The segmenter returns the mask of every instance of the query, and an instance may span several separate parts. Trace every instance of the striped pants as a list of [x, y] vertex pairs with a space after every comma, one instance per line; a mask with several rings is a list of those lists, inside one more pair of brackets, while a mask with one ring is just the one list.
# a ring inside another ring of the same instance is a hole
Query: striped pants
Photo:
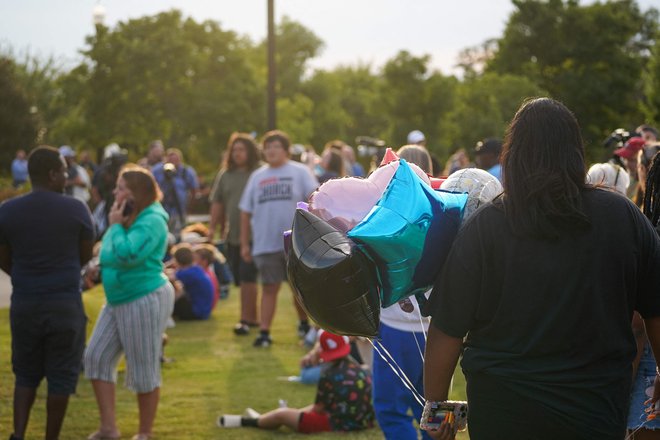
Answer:
[[106, 304], [101, 311], [84, 356], [84, 374], [89, 379], [115, 383], [117, 379], [116, 367], [122, 353], [125, 354], [127, 369], [125, 382], [127, 388], [137, 393], [148, 393], [159, 387], [161, 383], [160, 358], [162, 351], [162, 336], [168, 317], [172, 314], [174, 299], [174, 288], [168, 283], [151, 293], [128, 303], [114, 306]]

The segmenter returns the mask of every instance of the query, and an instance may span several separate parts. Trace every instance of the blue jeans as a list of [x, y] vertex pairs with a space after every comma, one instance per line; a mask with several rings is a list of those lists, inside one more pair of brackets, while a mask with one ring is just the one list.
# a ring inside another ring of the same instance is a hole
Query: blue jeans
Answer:
[[[373, 401], [376, 417], [386, 439], [406, 440], [411, 439], [417, 440], [418, 432], [413, 423], [413, 419], [419, 422], [423, 408], [414, 398], [411, 391], [405, 387], [400, 378], [394, 374], [390, 367], [377, 352], [373, 354]], [[425, 341], [423, 333], [407, 332], [398, 330], [381, 323], [379, 333], [383, 345], [406, 375], [414, 385], [417, 391], [423, 394], [423, 363], [420, 351], [425, 351]], [[422, 430], [422, 438], [430, 440], [426, 432]], [[414, 416], [408, 415], [411, 408]]]
[[639, 428], [651, 429], [652, 430], [660, 429], [660, 419], [655, 419], [650, 421], [646, 421], [646, 415], [644, 412], [645, 407], [644, 402], [651, 397], [656, 373], [656, 362], [648, 342], [647, 342], [644, 347], [636, 375], [633, 382], [628, 416], [627, 427], [632, 430]]

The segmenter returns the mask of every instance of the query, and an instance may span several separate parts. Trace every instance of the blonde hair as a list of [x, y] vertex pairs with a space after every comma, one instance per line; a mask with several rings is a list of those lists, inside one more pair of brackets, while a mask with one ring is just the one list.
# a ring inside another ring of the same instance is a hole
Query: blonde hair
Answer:
[[405, 160], [418, 166], [426, 173], [430, 175], [433, 175], [432, 161], [427, 149], [423, 146], [415, 144], [410, 144], [402, 147], [397, 151], [397, 155]]
[[609, 163], [599, 163], [591, 166], [587, 174], [586, 182], [596, 186], [604, 186], [615, 190], [625, 196], [630, 182], [630, 178], [628, 172], [620, 166]]

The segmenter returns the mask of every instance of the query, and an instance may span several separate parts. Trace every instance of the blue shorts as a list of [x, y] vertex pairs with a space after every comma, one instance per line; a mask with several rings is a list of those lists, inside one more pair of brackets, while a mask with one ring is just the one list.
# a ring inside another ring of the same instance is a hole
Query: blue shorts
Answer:
[[12, 337], [12, 363], [16, 386], [36, 389], [45, 376], [48, 383], [48, 393], [55, 395], [69, 395], [75, 392], [82, 361], [85, 339], [87, 317], [86, 319], [81, 298], [78, 294], [70, 299], [55, 300], [39, 298], [13, 301], [10, 308], [10, 321]]
[[631, 430], [642, 428], [653, 430], [660, 429], [660, 418], [655, 419], [647, 422], [644, 402], [652, 396], [654, 380], [656, 373], [656, 363], [649, 345], [647, 341], [644, 349], [632, 388], [627, 424], [628, 429]]

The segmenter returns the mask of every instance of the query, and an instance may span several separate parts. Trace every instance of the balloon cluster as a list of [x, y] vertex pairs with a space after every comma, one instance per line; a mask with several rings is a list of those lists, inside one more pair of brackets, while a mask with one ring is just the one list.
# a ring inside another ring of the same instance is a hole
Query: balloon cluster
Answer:
[[303, 206], [297, 208], [291, 232], [285, 234], [288, 277], [301, 305], [320, 326], [336, 334], [377, 337], [381, 307], [387, 307], [415, 294], [423, 293], [432, 286], [447, 255], [464, 217], [465, 208], [483, 194], [477, 190], [481, 182], [487, 182], [484, 176], [460, 180], [473, 183], [471, 187], [462, 188], [449, 178], [440, 185], [441, 189], [433, 190], [440, 182], [431, 180], [420, 168], [401, 159], [389, 150], [379, 168], [366, 179], [350, 178], [328, 180], [310, 198], [308, 209]]

